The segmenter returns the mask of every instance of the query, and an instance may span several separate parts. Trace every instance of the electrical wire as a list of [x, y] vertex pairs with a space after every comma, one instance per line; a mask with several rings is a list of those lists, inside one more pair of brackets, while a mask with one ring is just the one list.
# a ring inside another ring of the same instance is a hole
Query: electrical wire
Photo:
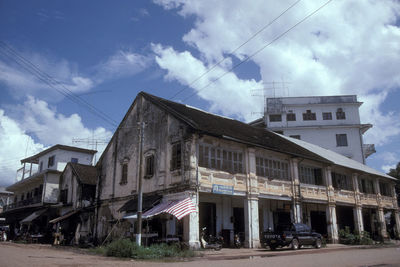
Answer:
[[57, 91], [61, 94], [77, 104], [83, 106], [94, 115], [95, 115], [102, 119], [111, 125], [116, 126], [117, 122], [107, 114], [100, 110], [69, 90], [65, 85], [55, 79], [39, 68], [30, 61], [24, 57], [9, 45], [2, 41], [0, 41], [0, 48], [2, 48], [1, 52], [6, 56], [11, 59], [20, 66], [44, 83]]
[[271, 41], [250, 55], [248, 56], [243, 60], [238, 63], [218, 77], [210, 82], [208, 84], [191, 94], [187, 97], [182, 100], [185, 101], [199, 93], [201, 91], [205, 89], [212, 84], [219, 80], [226, 75], [256, 55], [267, 47], [269, 46], [281, 38], [293, 29], [312, 16], [327, 5], [334, 0], [329, 0], [326, 2], [318, 8], [305, 17], [285, 31], [276, 37]]
[[[271, 25], [288, 11], [300, 2], [302, 0], [298, 0], [295, 2], [276, 17], [274, 19], [264, 26], [259, 30], [243, 43], [228, 54], [228, 56], [234, 56], [234, 53], [253, 39], [259, 34]], [[227, 59], [229, 57], [225, 57], [219, 61], [212, 66], [206, 71], [194, 80], [191, 82], [185, 87], [179, 91], [170, 98], [170, 100], [174, 99], [175, 97], [192, 85], [207, 74], [221, 63]]]

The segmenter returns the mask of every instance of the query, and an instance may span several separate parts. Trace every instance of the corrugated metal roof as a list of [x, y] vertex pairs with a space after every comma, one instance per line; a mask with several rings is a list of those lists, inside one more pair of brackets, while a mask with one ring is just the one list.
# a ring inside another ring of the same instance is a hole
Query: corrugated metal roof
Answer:
[[206, 134], [217, 137], [232, 140], [246, 144], [260, 147], [292, 155], [328, 163], [330, 163], [320, 156], [284, 139], [270, 131], [262, 128], [254, 127], [240, 121], [220, 116], [203, 111], [202, 110], [154, 96], [147, 93], [141, 92], [140, 94], [146, 99], [159, 107], [164, 109], [172, 115], [187, 124], [196, 131], [202, 134]]
[[[349, 168], [366, 173], [383, 177], [391, 179], [396, 180], [395, 178], [384, 173], [378, 171], [370, 167], [352, 159], [346, 157], [333, 151], [329, 150], [307, 142], [286, 136], [280, 135], [289, 141], [301, 146], [311, 152], [316, 153], [327, 160], [332, 162], [336, 165]], [[278, 135], [280, 134], [275, 134]]]

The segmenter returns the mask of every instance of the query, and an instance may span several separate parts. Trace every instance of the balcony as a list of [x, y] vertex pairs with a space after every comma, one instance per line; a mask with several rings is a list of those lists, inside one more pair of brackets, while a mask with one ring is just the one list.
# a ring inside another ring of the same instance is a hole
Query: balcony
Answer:
[[301, 184], [300, 188], [301, 196], [306, 199], [313, 200], [320, 200], [327, 201], [327, 191], [326, 186], [313, 185], [307, 184]]
[[38, 196], [24, 200], [9, 204], [10, 205], [5, 205], [3, 211], [8, 211], [14, 209], [26, 207], [36, 204], [41, 203], [42, 201], [42, 195], [38, 195]]
[[363, 151], [365, 158], [366, 158], [374, 153], [376, 153], [375, 147], [374, 144], [363, 144]]

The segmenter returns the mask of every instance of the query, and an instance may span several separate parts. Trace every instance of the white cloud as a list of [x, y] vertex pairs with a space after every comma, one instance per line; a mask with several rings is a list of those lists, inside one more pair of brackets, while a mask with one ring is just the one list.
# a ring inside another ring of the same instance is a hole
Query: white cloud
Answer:
[[44, 149], [44, 145], [37, 143], [27, 134], [21, 128], [16, 121], [13, 120], [4, 114], [4, 110], [0, 110], [0, 162], [2, 163], [0, 167], [0, 186], [9, 185], [15, 181], [17, 169], [21, 167], [20, 160], [28, 156], [39, 152]]
[[[400, 134], [399, 109], [392, 113], [384, 113], [379, 109], [389, 93], [400, 89], [400, 28], [395, 25], [400, 12], [400, 3], [395, 1], [364, 1], [333, 1], [319, 12], [253, 57], [252, 61], [260, 67], [260, 74], [264, 82], [280, 81], [282, 78], [290, 83], [290, 96], [353, 94], [359, 95], [365, 103], [361, 111], [361, 120], [375, 125], [367, 132], [366, 139], [378, 145], [386, 144], [392, 137]], [[191, 61], [201, 66], [209, 66], [220, 60], [249, 38], [261, 28], [292, 4], [285, 1], [206, 1], [156, 0], [155, 2], [171, 12], [176, 12], [184, 17], [194, 16], [196, 20], [192, 29], [183, 36], [183, 41], [198, 51], [201, 55], [196, 59], [185, 50], [172, 56], [172, 48], [158, 55], [157, 63], [163, 68], [168, 70], [167, 78], [172, 78], [184, 84], [188, 84], [188, 71], [182, 71], [182, 64], [188, 63], [188, 57], [192, 57]], [[255, 38], [233, 54], [238, 60], [252, 54], [326, 2], [327, 1], [302, 1]], [[213, 102], [213, 107], [219, 105], [225, 115], [241, 113], [241, 117], [245, 118], [253, 100], [249, 94], [243, 94], [242, 80], [235, 78], [224, 84], [220, 82], [197, 94], [202, 98]], [[206, 82], [210, 80], [223, 70], [222, 66], [210, 72], [202, 80]], [[287, 92], [283, 90], [275, 90], [275, 96], [286, 96]], [[197, 75], [193, 75], [192, 79], [197, 78], [207, 67], [197, 69]], [[210, 97], [219, 91], [228, 97]], [[242, 109], [238, 110], [231, 109], [232, 103]], [[267, 94], [273, 95], [271, 89]], [[226, 89], [216, 91], [222, 87]]]
[[105, 80], [119, 78], [125, 76], [132, 76], [145, 69], [149, 66], [151, 62], [151, 58], [138, 54], [127, 51], [120, 50], [110, 57], [105, 61], [99, 64], [95, 67], [96, 71], [95, 79], [99, 83]]
[[[5, 115], [4, 111], [0, 109], [0, 148], [0, 162], [8, 162], [0, 168], [0, 185], [9, 184], [14, 182], [16, 171], [20, 166], [19, 161], [25, 157], [30, 156], [42, 150], [47, 147], [57, 144], [71, 145], [86, 148], [93, 148], [84, 143], [72, 143], [73, 138], [88, 139], [90, 142], [90, 137], [99, 138], [107, 140], [112, 136], [111, 132], [101, 127], [90, 129], [83, 124], [81, 118], [78, 114], [73, 114], [68, 116], [58, 113], [55, 109], [50, 107], [47, 102], [28, 96], [27, 100], [22, 104], [9, 109], [13, 116]], [[97, 149], [100, 155], [106, 146], [101, 144]]]
[[394, 169], [396, 168], [396, 164], [391, 164], [393, 165], [384, 165], [380, 168], [386, 173], [389, 173], [390, 171], [390, 169]]
[[58, 92], [59, 91], [77, 93], [87, 92], [93, 87], [94, 83], [91, 79], [80, 74], [75, 65], [65, 60], [50, 60], [45, 56], [38, 54], [27, 54], [21, 55], [33, 64], [27, 63], [22, 66], [17, 64], [11, 60], [0, 60], [0, 82], [5, 84], [11, 95], [18, 98], [25, 97], [27, 94], [39, 96], [47, 100], [57, 101], [63, 98], [63, 95]]
[[[32, 63], [35, 67], [32, 66], [28, 63], [22, 66], [7, 58], [0, 59], [0, 83], [5, 84], [11, 95], [17, 98], [23, 98], [27, 95], [32, 95], [53, 103], [62, 100], [66, 95], [71, 93], [78, 94], [90, 91], [91, 89], [108, 80], [128, 76], [132, 76], [147, 68], [151, 64], [152, 58], [127, 51], [120, 50], [100, 63], [94, 65], [90, 71], [91, 75], [85, 75], [79, 71], [77, 65], [64, 59], [50, 59], [50, 57], [35, 53], [29, 53], [25, 52], [22, 56]], [[39, 69], [42, 74], [37, 74]], [[49, 76], [54, 79], [48, 79]]]
[[[251, 88], [259, 88], [263, 85], [253, 80], [240, 80], [234, 73], [229, 73], [214, 83], [210, 84], [210, 82], [216, 80], [224, 74], [225, 70], [220, 67], [216, 67], [205, 79], [201, 79], [195, 82], [193, 86], [199, 96], [211, 103], [211, 111], [221, 113], [228, 116], [234, 116], [241, 119], [250, 120], [252, 111], [259, 111], [262, 107], [262, 99], [257, 105], [251, 95]], [[200, 61], [194, 57], [187, 51], [179, 53], [170, 47], [163, 47], [160, 45], [152, 45], [153, 50], [156, 54], [156, 61], [159, 66], [167, 71], [165, 78], [168, 80], [176, 80], [185, 85], [189, 85], [202, 73], [210, 69]]]

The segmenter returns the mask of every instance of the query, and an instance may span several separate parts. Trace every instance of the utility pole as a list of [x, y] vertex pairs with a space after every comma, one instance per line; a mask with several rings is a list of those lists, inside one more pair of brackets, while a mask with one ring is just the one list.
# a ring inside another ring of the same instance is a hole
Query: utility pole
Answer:
[[140, 125], [139, 130], [139, 167], [138, 188], [138, 198], [137, 219], [137, 229], [136, 242], [138, 246], [141, 246], [141, 242], [142, 222], [142, 202], [143, 198], [142, 181], [142, 173], [143, 157], [142, 153], [143, 149], [144, 130], [145, 124], [144, 122], [139, 122]]

